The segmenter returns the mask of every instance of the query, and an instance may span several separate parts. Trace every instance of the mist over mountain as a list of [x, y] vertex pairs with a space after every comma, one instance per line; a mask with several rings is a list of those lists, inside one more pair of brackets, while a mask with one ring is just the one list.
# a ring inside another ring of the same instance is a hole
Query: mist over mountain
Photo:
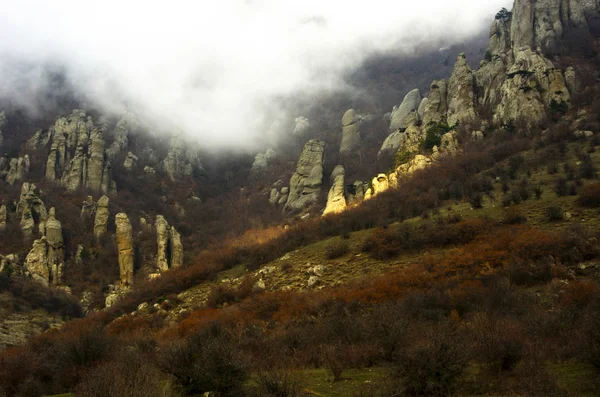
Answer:
[[38, 0], [26, 0], [7, 4], [0, 12], [0, 36], [7, 38], [0, 45], [0, 98], [39, 112], [54, 105], [46, 101], [47, 93], [55, 88], [56, 70], [60, 71], [63, 87], [72, 91], [73, 95], [103, 110], [118, 113], [128, 110], [139, 114], [151, 121], [157, 131], [181, 130], [206, 146], [246, 147], [275, 139], [287, 132], [268, 128], [275, 122], [288, 122], [300, 114], [292, 114], [280, 104], [291, 99], [309, 100], [334, 93], [361, 94], [346, 76], [361, 66], [364, 61], [377, 54], [408, 56], [460, 43], [488, 27], [492, 15], [501, 7], [510, 5], [507, 0], [446, 2], [432, 0], [400, 5], [396, 2], [379, 0], [365, 4], [336, 1], [221, 1], [209, 6], [190, 1], [176, 1], [168, 4], [137, 1], [117, 2], [65, 1], [49, 3]]

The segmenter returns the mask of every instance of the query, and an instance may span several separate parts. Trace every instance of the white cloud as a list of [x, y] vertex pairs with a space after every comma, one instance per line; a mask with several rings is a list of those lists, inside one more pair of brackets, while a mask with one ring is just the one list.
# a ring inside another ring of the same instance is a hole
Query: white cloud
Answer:
[[[11, 60], [22, 59], [37, 65], [47, 62], [64, 65], [76, 87], [102, 106], [118, 109], [124, 97], [138, 110], [168, 121], [205, 144], [232, 145], [247, 145], [263, 138], [266, 111], [273, 107], [275, 98], [291, 96], [298, 92], [309, 94], [343, 87], [342, 74], [357, 65], [375, 51], [410, 51], [430, 41], [458, 42], [482, 28], [501, 7], [511, 5], [509, 0], [467, 0], [455, 1], [433, 0], [408, 1], [374, 0], [367, 1], [309, 0], [180, 0], [163, 1], [142, 0], [18, 0], [4, 3], [0, 10], [0, 97], [22, 95], [23, 100], [32, 101], [24, 92], [34, 93], [45, 86], [38, 68], [32, 73], [14, 70]], [[26, 85], [37, 86], [32, 90], [15, 89], [16, 80], [28, 78]]]

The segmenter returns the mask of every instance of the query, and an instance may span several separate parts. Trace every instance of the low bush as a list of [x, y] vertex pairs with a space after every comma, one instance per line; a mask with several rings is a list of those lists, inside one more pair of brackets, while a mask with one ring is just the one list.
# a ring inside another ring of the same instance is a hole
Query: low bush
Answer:
[[458, 380], [463, 373], [468, 362], [468, 354], [465, 350], [465, 346], [456, 332], [447, 326], [441, 326], [430, 334], [426, 341], [408, 349], [399, 358], [397, 365], [397, 373], [404, 386], [404, 394], [410, 396], [436, 396], [451, 395], [456, 386]]
[[510, 224], [513, 225], [518, 224], [522, 224], [527, 222], [527, 218], [519, 208], [515, 206], [512, 206], [507, 209], [505, 213], [503, 222], [506, 224]]
[[347, 254], [350, 250], [348, 242], [344, 241], [337, 240], [326, 246], [325, 251], [325, 257], [330, 260], [339, 258]]
[[563, 220], [563, 211], [561, 207], [557, 205], [554, 205], [547, 207], [545, 212], [547, 217], [549, 221], [556, 221]]
[[600, 183], [593, 183], [584, 186], [579, 195], [578, 204], [584, 207], [592, 208], [596, 208], [600, 207]]

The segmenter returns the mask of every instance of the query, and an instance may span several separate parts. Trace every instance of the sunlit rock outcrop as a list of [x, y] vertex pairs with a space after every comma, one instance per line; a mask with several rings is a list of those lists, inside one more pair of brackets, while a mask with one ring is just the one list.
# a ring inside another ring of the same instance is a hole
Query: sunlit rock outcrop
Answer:
[[343, 212], [347, 206], [345, 195], [345, 170], [343, 166], [339, 165], [335, 167], [335, 168], [331, 176], [332, 185], [328, 194], [328, 198], [327, 205], [324, 211], [323, 215], [333, 214]]

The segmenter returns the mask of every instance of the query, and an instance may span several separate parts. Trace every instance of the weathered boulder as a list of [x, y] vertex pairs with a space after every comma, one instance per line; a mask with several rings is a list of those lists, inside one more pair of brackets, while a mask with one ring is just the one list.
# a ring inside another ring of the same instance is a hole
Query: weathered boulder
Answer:
[[448, 125], [454, 125], [458, 124], [467, 125], [476, 120], [477, 116], [476, 110], [475, 93], [475, 80], [473, 72], [469, 66], [466, 58], [466, 54], [462, 53], [458, 58], [451, 76], [448, 83], [447, 99], [448, 103]]
[[337, 165], [331, 175], [332, 185], [328, 195], [328, 199], [326, 207], [324, 211], [323, 215], [333, 214], [342, 212], [346, 209], [347, 205], [345, 195], [345, 168], [341, 165]]
[[446, 122], [447, 118], [448, 105], [447, 102], [447, 82], [444, 80], [439, 80], [432, 83], [430, 87], [430, 91], [427, 104], [424, 111], [423, 120], [423, 125], [427, 126], [432, 123]]
[[349, 109], [344, 115], [342, 119], [342, 138], [340, 146], [340, 155], [347, 155], [359, 149], [361, 144], [361, 139], [358, 120], [354, 109]]
[[372, 180], [372, 195], [374, 196], [388, 190], [390, 186], [388, 176], [382, 173], [383, 174], [380, 174]]
[[297, 169], [290, 181], [290, 187], [289, 196], [284, 208], [284, 211], [289, 214], [297, 212], [315, 203], [318, 199], [320, 194], [323, 181], [323, 166], [325, 142], [318, 140], [309, 140], [306, 144], [297, 164]]
[[138, 157], [131, 152], [128, 152], [128, 153], [123, 163], [123, 167], [128, 170], [130, 170], [134, 168], [137, 163], [138, 159]]
[[369, 188], [369, 184], [361, 181], [356, 181], [351, 185], [346, 186], [346, 197], [347, 205], [350, 206], [358, 204], [365, 200], [365, 193]]
[[397, 168], [395, 173], [399, 178], [403, 177], [408, 176], [419, 170], [424, 169], [432, 164], [431, 159], [425, 156], [418, 154], [411, 160], [405, 164], [401, 165]]
[[295, 127], [293, 133], [295, 135], [299, 136], [303, 135], [307, 133], [310, 127], [310, 123], [308, 119], [305, 117], [300, 116], [302, 117], [297, 117], [295, 120]]
[[96, 208], [96, 213], [94, 223], [94, 235], [96, 239], [100, 239], [106, 232], [108, 223], [109, 215], [109, 205], [110, 199], [106, 196], [102, 196], [98, 201]]
[[385, 139], [379, 152], [378, 153], [378, 158], [388, 154], [393, 154], [397, 152], [401, 145], [404, 139], [403, 133], [398, 130], [392, 133]]
[[147, 175], [154, 175], [156, 172], [157, 171], [153, 168], [149, 166], [144, 166], [144, 173]]
[[121, 284], [125, 286], [133, 285], [134, 265], [133, 230], [129, 219], [125, 213], [118, 213], [115, 220], [116, 226], [116, 239], [118, 250], [118, 258]]
[[[403, 130], [409, 127], [413, 123], [420, 120], [418, 117], [418, 110], [421, 104], [422, 98], [419, 89], [415, 89], [406, 94], [402, 103], [394, 108], [391, 115], [390, 132], [394, 132], [398, 130]], [[409, 118], [412, 112], [414, 114], [413, 118]]]

